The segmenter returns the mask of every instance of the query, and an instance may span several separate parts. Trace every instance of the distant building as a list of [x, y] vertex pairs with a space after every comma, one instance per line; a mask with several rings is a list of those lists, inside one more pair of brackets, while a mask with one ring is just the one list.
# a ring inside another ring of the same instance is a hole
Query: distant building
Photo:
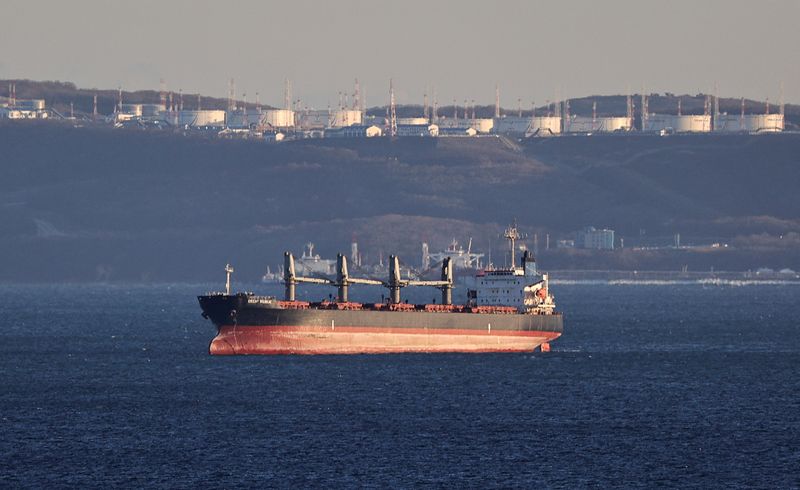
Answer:
[[614, 230], [606, 229], [601, 229], [599, 230], [590, 226], [578, 231], [576, 235], [575, 246], [578, 248], [604, 250], [614, 250]]

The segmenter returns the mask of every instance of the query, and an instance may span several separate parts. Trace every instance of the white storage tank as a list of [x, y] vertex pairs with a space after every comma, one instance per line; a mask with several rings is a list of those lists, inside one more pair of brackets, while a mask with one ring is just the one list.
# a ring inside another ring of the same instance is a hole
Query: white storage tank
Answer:
[[165, 119], [172, 124], [180, 126], [201, 127], [224, 127], [226, 119], [226, 112], [223, 110], [185, 110], [165, 114]]
[[531, 117], [510, 117], [495, 118], [493, 122], [493, 131], [498, 134], [526, 134], [529, 130], [531, 126]]
[[263, 123], [267, 125], [280, 128], [294, 127], [295, 123], [295, 115], [294, 111], [285, 109], [270, 109], [265, 112]]
[[784, 119], [783, 115], [777, 114], [753, 114], [745, 117], [745, 127], [746, 131], [755, 133], [762, 132], [779, 132], [784, 130]]
[[226, 125], [228, 128], [239, 129], [245, 129], [261, 123], [265, 116], [263, 113], [256, 112], [255, 110], [250, 110], [246, 112], [239, 110], [232, 112], [228, 112], [226, 115]]
[[623, 131], [628, 131], [632, 128], [631, 119], [627, 117], [618, 117], [614, 116], [608, 117], [599, 117], [595, 118], [580, 116], [572, 116], [564, 121], [565, 132], [576, 133], [608, 132]]
[[561, 133], [561, 118], [553, 116], [517, 117], [509, 117], [495, 118], [493, 132], [500, 134], [512, 134], [532, 136], [547, 136]]
[[[342, 109], [343, 110], [338, 110], [332, 114], [332, 118], [329, 122], [329, 127], [345, 127], [355, 125], [362, 125], [363, 116], [362, 112], [358, 110]], [[399, 120], [397, 124], [400, 124]]]
[[784, 117], [779, 114], [747, 114], [743, 115], [725, 114], [721, 114], [715, 119], [714, 130], [720, 132], [749, 132], [753, 133], [776, 132], [784, 131]]
[[711, 115], [677, 115], [649, 114], [645, 130], [654, 132], [669, 131], [677, 133], [692, 133], [707, 132], [711, 131]]
[[541, 136], [552, 135], [561, 133], [561, 118], [554, 116], [537, 116], [532, 118], [529, 135], [536, 135]]

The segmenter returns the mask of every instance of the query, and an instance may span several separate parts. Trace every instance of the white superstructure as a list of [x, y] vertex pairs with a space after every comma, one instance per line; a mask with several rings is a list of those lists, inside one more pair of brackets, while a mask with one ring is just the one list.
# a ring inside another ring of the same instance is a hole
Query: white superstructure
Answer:
[[512, 267], [500, 269], [488, 268], [475, 276], [472, 288], [468, 289], [468, 303], [473, 306], [482, 307], [515, 307], [519, 312], [532, 313], [552, 313], [555, 307], [554, 298], [549, 291], [549, 283], [548, 274], [538, 274], [534, 257], [526, 250], [521, 258], [521, 266], [517, 267], [514, 260], [514, 252], [515, 242], [520, 236], [515, 226], [511, 226], [506, 231], [504, 236], [511, 242]]

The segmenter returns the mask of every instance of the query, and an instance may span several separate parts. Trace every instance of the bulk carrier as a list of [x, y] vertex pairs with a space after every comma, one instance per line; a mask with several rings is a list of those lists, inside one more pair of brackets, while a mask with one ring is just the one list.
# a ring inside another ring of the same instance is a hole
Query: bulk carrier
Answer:
[[[285, 295], [283, 299], [246, 293], [231, 294], [232, 267], [226, 266], [226, 291], [198, 296], [203, 316], [215, 324], [219, 332], [208, 347], [211, 355], [264, 354], [350, 354], [416, 352], [524, 352], [536, 349], [549, 350], [549, 342], [560, 336], [563, 330], [563, 316], [555, 310], [554, 299], [549, 289], [548, 275], [538, 273], [533, 255], [525, 250], [517, 267], [514, 255], [514, 243], [520, 237], [514, 225], [503, 234], [511, 244], [511, 268], [488, 268], [477, 272], [463, 305], [452, 304], [453, 276], [452, 261], [447, 257], [442, 263], [440, 280], [433, 281], [402, 279], [398, 257], [390, 256], [388, 281], [350, 277], [345, 256], [338, 254], [335, 279], [297, 276], [293, 257], [288, 251], [284, 255], [284, 275]], [[295, 293], [297, 283], [325, 284], [337, 287], [337, 295], [334, 301], [310, 302], [298, 300]], [[389, 289], [389, 299], [378, 303], [357, 303], [349, 300], [349, 286], [354, 284], [380, 285]], [[409, 286], [427, 286], [441, 289], [441, 304], [410, 304], [401, 300], [401, 289]]]

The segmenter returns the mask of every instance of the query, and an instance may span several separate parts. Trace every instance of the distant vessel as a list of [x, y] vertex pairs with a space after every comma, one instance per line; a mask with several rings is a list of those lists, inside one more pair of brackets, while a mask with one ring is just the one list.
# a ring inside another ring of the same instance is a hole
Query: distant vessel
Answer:
[[262, 283], [273, 284], [282, 282], [283, 278], [283, 268], [281, 267], [278, 272], [272, 272], [268, 265], [266, 271], [262, 278]]
[[306, 275], [318, 274], [325, 275], [330, 275], [335, 273], [336, 261], [328, 259], [322, 259], [319, 254], [314, 254], [314, 243], [310, 242], [306, 245], [301, 257], [295, 261], [296, 270], [299, 274]]
[[443, 262], [446, 259], [450, 259], [455, 269], [472, 270], [480, 269], [482, 265], [481, 261], [484, 255], [481, 253], [472, 253], [472, 238], [470, 238], [467, 250], [464, 250], [454, 238], [446, 250], [436, 253], [429, 253], [427, 242], [422, 244], [422, 270], [429, 269], [431, 263]]
[[[213, 355], [247, 354], [338, 354], [416, 352], [512, 352], [531, 351], [538, 347], [549, 351], [549, 342], [559, 337], [563, 330], [563, 316], [555, 310], [554, 298], [550, 292], [548, 274], [538, 274], [533, 256], [525, 250], [517, 267], [514, 258], [514, 243], [520, 237], [514, 225], [504, 232], [511, 245], [512, 267], [479, 271], [463, 305], [452, 305], [453, 261], [449, 256], [443, 260], [440, 280], [429, 281], [402, 279], [398, 257], [390, 256], [388, 281], [349, 277], [346, 257], [341, 254], [337, 257], [335, 279], [299, 276], [296, 272], [295, 260], [290, 252], [284, 254], [285, 299], [246, 293], [232, 294], [230, 281], [233, 268], [226, 266], [226, 289], [224, 293], [211, 293], [198, 297], [204, 316], [217, 326], [218, 332], [208, 348]], [[336, 286], [338, 293], [335, 301], [309, 302], [296, 300], [295, 285], [304, 282]], [[349, 286], [353, 284], [381, 285], [389, 289], [389, 301], [378, 303], [356, 303], [349, 300]], [[401, 287], [428, 286], [441, 289], [441, 304], [411, 304], [401, 301]]]

